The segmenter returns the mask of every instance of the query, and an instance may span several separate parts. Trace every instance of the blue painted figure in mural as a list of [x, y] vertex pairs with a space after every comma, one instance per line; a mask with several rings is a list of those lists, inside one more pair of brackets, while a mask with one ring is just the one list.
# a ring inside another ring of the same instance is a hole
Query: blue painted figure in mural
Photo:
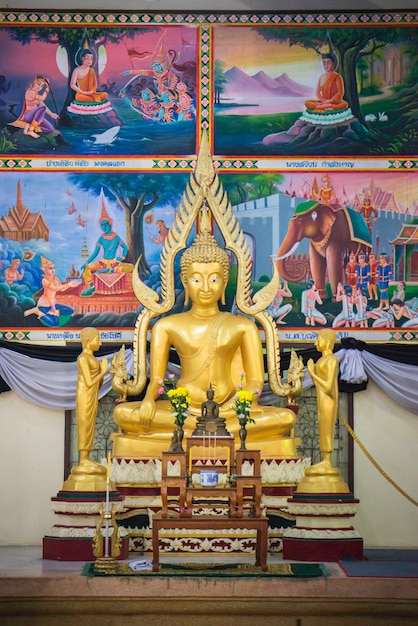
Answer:
[[368, 257], [368, 261], [370, 269], [370, 280], [368, 286], [368, 300], [378, 300], [377, 283], [377, 278], [376, 274], [377, 262], [376, 255], [374, 252], [370, 252]]
[[55, 267], [53, 262], [45, 257], [41, 257], [41, 269], [43, 273], [42, 283], [43, 291], [37, 302], [37, 306], [25, 311], [24, 316], [26, 317], [32, 314], [36, 314], [41, 322], [46, 326], [52, 327], [65, 325], [73, 315], [74, 311], [71, 307], [57, 302], [57, 294], [70, 289], [79, 285], [78, 281], [71, 281], [66, 283], [62, 283], [55, 274]]
[[[149, 69], [134, 69], [123, 71], [122, 75], [133, 76], [120, 91], [119, 96], [126, 99], [130, 106], [141, 114], [143, 118], [165, 123], [170, 123], [176, 121], [192, 120], [194, 117], [193, 100], [189, 93], [187, 84], [171, 72], [171, 63], [165, 59], [161, 49]], [[133, 89], [132, 83], [138, 76], [146, 76], [151, 78], [140, 87], [135, 85], [134, 89], [138, 87], [138, 97], [127, 94]]]
[[315, 280], [309, 279], [306, 283], [306, 289], [302, 292], [301, 301], [301, 310], [305, 317], [305, 324], [315, 326], [315, 323], [326, 324], [326, 317], [316, 308], [316, 304], [321, 305], [323, 304], [322, 300], [319, 295], [316, 287]]
[[392, 279], [392, 267], [388, 260], [388, 255], [383, 251], [379, 258], [379, 262], [376, 268], [376, 272], [377, 282], [379, 287], [380, 293], [380, 301], [378, 309], [379, 310], [383, 309], [388, 311], [389, 307], [389, 299], [388, 292], [389, 284]]
[[175, 99], [174, 94], [167, 89], [164, 89], [160, 95], [160, 100], [158, 108], [157, 115], [158, 120], [166, 122], [170, 122], [174, 121], [173, 113], [175, 105]]
[[358, 261], [356, 265], [356, 287], [362, 290], [365, 286], [367, 289], [370, 281], [370, 267], [366, 260], [366, 255], [361, 251], [358, 255]]
[[[93, 273], [112, 273], [116, 271], [132, 271], [133, 267], [131, 263], [123, 263], [129, 251], [128, 246], [116, 232], [112, 230], [112, 221], [107, 212], [102, 201], [102, 210], [99, 222], [102, 230], [102, 233], [97, 242], [93, 252], [82, 267], [83, 289], [80, 296], [90, 296], [94, 294], [95, 290], [93, 279]], [[97, 260], [95, 260], [101, 252], [102, 250], [102, 256]]]

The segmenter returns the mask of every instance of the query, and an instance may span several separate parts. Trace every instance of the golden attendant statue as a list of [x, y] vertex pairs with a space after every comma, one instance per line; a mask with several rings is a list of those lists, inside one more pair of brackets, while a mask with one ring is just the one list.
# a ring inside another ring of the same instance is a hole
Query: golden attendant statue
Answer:
[[337, 356], [333, 352], [335, 341], [335, 331], [331, 329], [322, 329], [318, 332], [315, 344], [317, 350], [323, 354], [315, 364], [311, 358], [308, 362], [306, 367], [315, 385], [317, 396], [317, 405], [319, 436], [319, 445], [322, 458], [321, 461], [305, 470], [305, 475], [298, 487], [296, 492], [325, 493], [331, 492], [344, 493], [349, 493], [349, 488], [341, 477], [338, 469], [331, 464], [331, 457], [333, 450], [334, 435], [338, 406], [338, 377], [339, 365]]
[[90, 459], [89, 455], [93, 447], [95, 426], [98, 406], [98, 396], [107, 368], [107, 359], [103, 358], [100, 362], [93, 354], [98, 350], [101, 344], [99, 331], [92, 327], [86, 327], [81, 330], [82, 351], [77, 360], [78, 370], [76, 393], [76, 414], [78, 438], [79, 464], [72, 468], [70, 477], [64, 482], [62, 491], [106, 491], [106, 468], [98, 463]]

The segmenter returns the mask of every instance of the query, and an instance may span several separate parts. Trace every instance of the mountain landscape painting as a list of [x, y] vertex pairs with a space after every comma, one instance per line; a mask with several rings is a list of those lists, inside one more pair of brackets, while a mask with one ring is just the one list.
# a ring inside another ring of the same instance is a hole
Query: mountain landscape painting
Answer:
[[214, 69], [213, 102], [215, 127], [215, 153], [221, 155], [309, 155], [316, 156], [353, 155], [416, 154], [418, 146], [416, 118], [414, 112], [417, 82], [417, 63], [418, 49], [414, 29], [355, 28], [323, 29], [234, 26], [216, 26], [214, 30]]

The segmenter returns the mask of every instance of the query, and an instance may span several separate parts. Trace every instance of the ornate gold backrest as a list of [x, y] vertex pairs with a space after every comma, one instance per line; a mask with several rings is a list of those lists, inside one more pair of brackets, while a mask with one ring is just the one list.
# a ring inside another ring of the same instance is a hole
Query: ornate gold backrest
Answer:
[[279, 285], [279, 277], [276, 266], [272, 261], [273, 273], [272, 280], [253, 296], [251, 284], [253, 262], [247, 240], [242, 230], [213, 165], [207, 134], [203, 132], [195, 169], [191, 174], [162, 250], [160, 263], [161, 293], [159, 294], [145, 284], [140, 278], [137, 270], [138, 260], [133, 275], [133, 288], [136, 296], [144, 307], [137, 319], [134, 337], [134, 371], [132, 380], [128, 380], [123, 375], [113, 376], [112, 387], [124, 397], [140, 393], [146, 385], [146, 364], [147, 334], [151, 320], [155, 317], [166, 314], [173, 308], [175, 300], [174, 279], [174, 260], [177, 254], [186, 247], [188, 235], [197, 220], [201, 230], [207, 229], [212, 220], [216, 223], [225, 243], [225, 247], [235, 255], [237, 263], [236, 305], [243, 314], [254, 317], [263, 328], [266, 342], [269, 383], [272, 391], [278, 396], [285, 397], [292, 403], [302, 390], [303, 365], [293, 352], [291, 362], [292, 370], [289, 374], [289, 382], [285, 384], [281, 382], [280, 369], [280, 350], [275, 322], [266, 310], [273, 300]]

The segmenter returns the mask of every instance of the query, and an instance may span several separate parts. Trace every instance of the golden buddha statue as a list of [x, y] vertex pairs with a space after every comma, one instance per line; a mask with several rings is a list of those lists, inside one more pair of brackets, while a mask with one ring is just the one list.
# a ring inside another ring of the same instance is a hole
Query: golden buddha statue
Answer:
[[297, 490], [298, 492], [321, 493], [346, 493], [350, 490], [340, 475], [339, 470], [331, 464], [331, 457], [333, 450], [335, 426], [338, 407], [338, 373], [339, 369], [338, 358], [333, 352], [336, 334], [333, 329], [321, 329], [317, 335], [315, 346], [322, 355], [316, 363], [311, 359], [307, 362], [307, 368], [316, 388], [319, 437], [319, 444], [322, 460], [305, 470], [305, 476], [299, 484]]
[[[248, 425], [248, 441], [266, 455], [290, 458], [297, 457], [293, 428], [296, 420], [296, 410], [262, 405], [258, 402], [264, 383], [264, 368], [262, 344], [257, 326], [248, 316], [255, 317], [262, 326], [273, 353], [268, 360], [270, 386], [275, 394], [288, 397], [291, 406], [301, 390], [303, 364], [293, 353], [290, 382], [281, 384], [277, 334], [274, 321], [265, 310], [274, 298], [279, 278], [275, 266], [273, 280], [252, 298], [250, 292], [251, 258], [247, 243], [214, 171], [206, 136], [204, 134], [196, 168], [164, 245], [161, 260], [162, 298], [141, 282], [135, 271], [133, 281], [135, 293], [144, 306], [137, 322], [134, 345], [135, 365], [133, 380], [113, 367], [112, 387], [122, 395], [114, 410], [114, 420], [120, 431], [113, 436], [113, 455], [126, 458], [153, 457], [168, 449], [173, 434], [174, 420], [169, 402], [158, 398], [158, 391], [166, 374], [170, 349], [174, 348], [179, 356], [181, 372], [177, 385], [187, 388], [190, 397], [189, 414], [184, 426], [186, 437], [191, 435], [207, 398], [207, 390], [212, 387], [220, 418], [225, 419], [227, 431], [238, 440], [239, 422], [232, 406], [239, 382], [254, 396], [250, 414], [256, 423]], [[175, 254], [186, 246], [187, 236], [197, 216], [199, 220], [199, 231], [192, 245], [184, 251], [180, 261], [181, 277], [185, 292], [185, 304], [192, 303], [189, 310], [160, 318], [153, 326], [151, 336], [149, 382], [144, 399], [139, 402], [123, 402], [127, 395], [137, 395], [146, 385], [146, 338], [151, 318], [168, 312], [174, 304], [173, 262]], [[227, 246], [238, 258], [237, 305], [244, 315], [235, 315], [220, 310], [219, 303], [224, 304], [230, 264], [228, 253], [219, 246], [211, 231], [212, 218], [217, 223]]]

